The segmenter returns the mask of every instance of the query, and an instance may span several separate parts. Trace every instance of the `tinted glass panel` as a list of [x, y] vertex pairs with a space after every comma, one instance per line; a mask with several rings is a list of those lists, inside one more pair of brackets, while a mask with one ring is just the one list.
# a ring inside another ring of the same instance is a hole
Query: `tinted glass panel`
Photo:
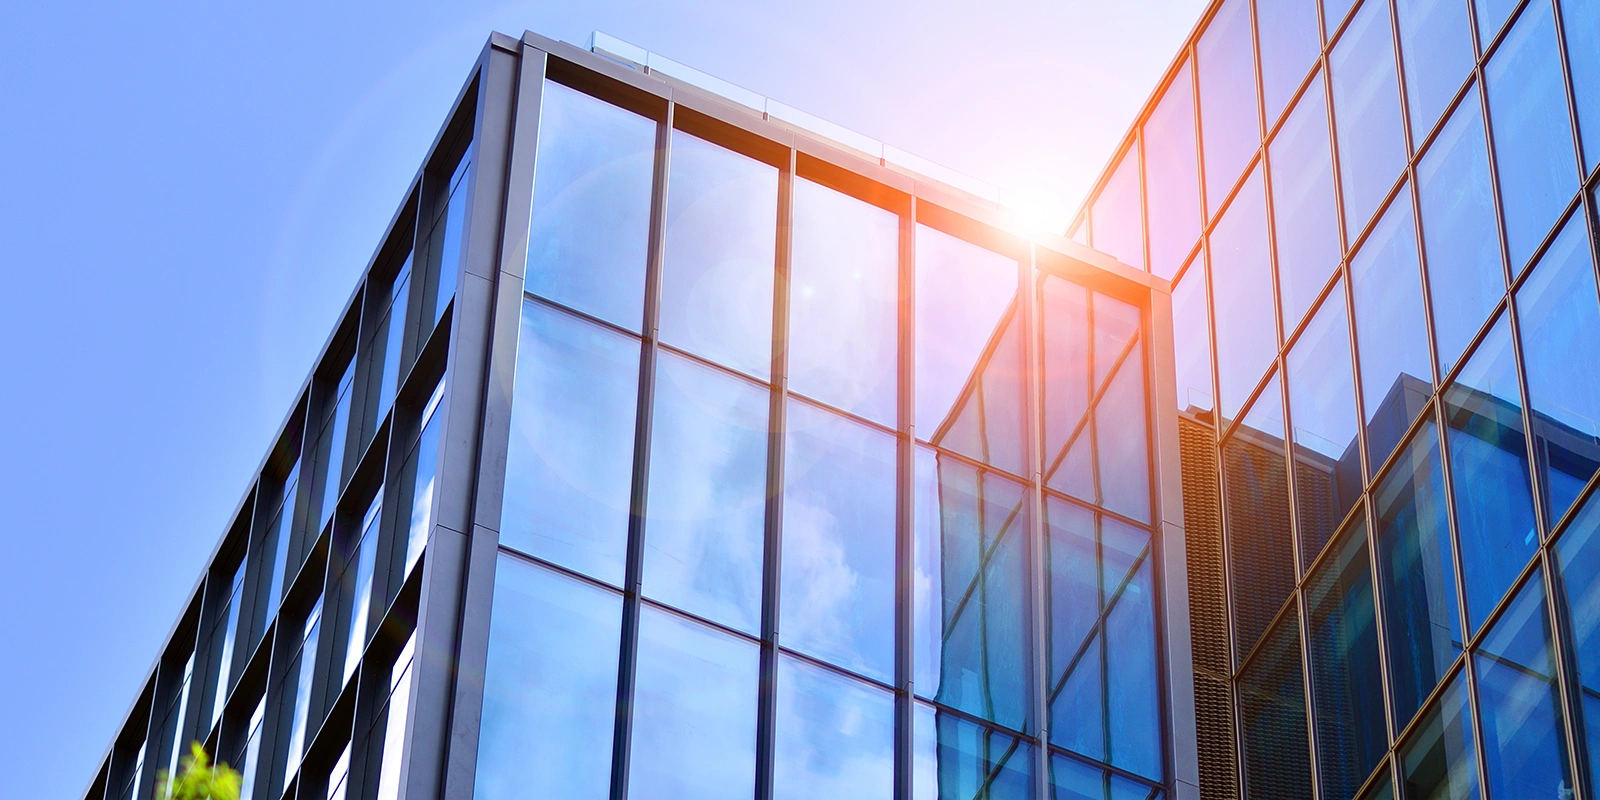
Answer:
[[[1136, 570], [1118, 582], [1106, 579], [1107, 592], [1113, 602], [1106, 624], [1105, 642], [1111, 668], [1106, 671], [1110, 764], [1157, 781], [1162, 775], [1160, 684], [1154, 603], [1153, 566], [1147, 549]], [[1129, 538], [1138, 541], [1148, 536], [1141, 531]]]
[[1537, 568], [1482, 642], [1475, 658], [1484, 743], [1486, 782], [1492, 797], [1534, 796], [1567, 797], [1574, 795], [1567, 765], [1566, 744], [1550, 639], [1542, 573]]
[[1299, 647], [1298, 625], [1292, 609], [1272, 630], [1239, 678], [1239, 702], [1243, 732], [1244, 784], [1248, 797], [1271, 798], [1312, 797], [1309, 748]]
[[1335, 271], [1341, 255], [1337, 208], [1335, 202], [1325, 98], [1319, 76], [1294, 108], [1269, 148], [1280, 297], [1285, 328], [1292, 330], [1314, 302]]
[[664, 351], [657, 364], [643, 576], [645, 594], [717, 622], [754, 634], [759, 628], [766, 499], [767, 418], [770, 394], [767, 389]]
[[1253, 171], [1234, 202], [1224, 213], [1210, 237], [1216, 328], [1216, 341], [1222, 417], [1232, 419], [1267, 370], [1277, 351], [1277, 336], [1273, 310], [1271, 266], [1266, 231], [1265, 207], [1259, 169]]
[[[1068, 491], [1068, 477], [1060, 465], [1070, 453], [1093, 436], [1086, 415], [1095, 389], [1091, 377], [1092, 342], [1088, 291], [1083, 287], [1055, 277], [1046, 277], [1040, 284], [1040, 318], [1043, 336], [1042, 407], [1045, 429], [1044, 466], [1051, 486]], [[1092, 502], [1095, 498], [1091, 482], [1088, 493], [1071, 492]]]
[[1425, 408], [1433, 388], [1410, 195], [1403, 189], [1351, 263], [1355, 323], [1370, 461], [1375, 469], [1384, 462], [1403, 436], [1411, 421]]
[[1425, 718], [1419, 722], [1409, 741], [1403, 746], [1399, 754], [1403, 777], [1404, 797], [1432, 800], [1476, 800], [1479, 796], [1472, 716], [1463, 688], [1464, 681], [1458, 673]]
[[[1283, 0], [1279, 2], [1256, 3], [1256, 11], [1262, 64], [1263, 98], [1269, 128], [1286, 106], [1317, 58], [1321, 45], [1316, 0]], [[1313, 84], [1309, 91], [1321, 94], [1320, 84]]]
[[1419, 143], [1435, 123], [1470, 72], [1475, 60], [1467, 5], [1459, 0], [1396, 0], [1396, 5], [1413, 139]]
[[630, 501], [640, 347], [637, 341], [536, 302], [524, 300], [518, 349], [500, 543], [618, 584], [622, 581]]
[[885, 682], [893, 680], [893, 665], [896, 442], [892, 436], [796, 400], [788, 405], [783, 523], [781, 626], [785, 645]]
[[675, 130], [672, 135], [659, 322], [662, 341], [740, 370], [765, 378], [770, 372], [773, 288], [778, 186], [778, 169]]
[[876, 800], [893, 796], [893, 783], [894, 699], [888, 692], [785, 655], [779, 657], [777, 684], [777, 710], [773, 797], [783, 800], [807, 800], [821, 796], [843, 800]]
[[657, 123], [561, 85], [545, 81], [540, 112], [540, 130], [527, 259], [526, 290], [629, 329], [638, 330], [642, 317], [656, 127]]
[[1252, 587], [1250, 591], [1234, 593], [1237, 657], [1241, 661], [1259, 639], [1293, 589], [1296, 573], [1289, 513], [1281, 390], [1275, 374], [1244, 418], [1222, 446], [1223, 480], [1231, 573], [1236, 584]]
[[1093, 247], [1114, 257], [1121, 262], [1139, 268], [1145, 268], [1138, 151], [1139, 145], [1136, 140], [1133, 147], [1127, 151], [1095, 201], [1091, 213]]
[[1194, 121], [1194, 96], [1190, 66], [1184, 64], [1145, 124], [1143, 131], [1145, 154], [1146, 194], [1151, 272], [1168, 279], [1176, 274], [1199, 238], [1201, 219]]
[[1346, 225], [1352, 236], [1364, 227], [1407, 162], [1388, 5], [1377, 0], [1362, 4], [1331, 54], [1332, 92], [1338, 138]]
[[1213, 387], [1210, 342], [1210, 330], [1204, 265], [1196, 261], [1184, 274], [1172, 295], [1175, 350], [1178, 381], [1178, 407], [1195, 415], [1210, 412], [1213, 406]]
[[[1094, 413], [1099, 474], [1100, 503], [1103, 507], [1143, 522], [1151, 520], [1151, 500], [1148, 435], [1142, 340], [1135, 339], [1124, 347], [1117, 370], [1106, 383]], [[1095, 307], [1102, 308], [1111, 300], [1097, 294]]]
[[1560, 4], [1563, 28], [1567, 46], [1567, 55], [1581, 136], [1584, 172], [1591, 172], [1600, 162], [1600, 6], [1580, 0], [1564, 0]]
[[1359, 518], [1341, 537], [1307, 585], [1308, 648], [1317, 734], [1317, 752], [1322, 797], [1341, 800], [1351, 798], [1387, 750], [1386, 720], [1380, 691], [1381, 681], [1373, 587], [1369, 565], [1366, 527]]
[[1104, 697], [1105, 648], [1098, 630], [1104, 607], [1100, 583], [1098, 525], [1093, 511], [1054, 497], [1047, 497], [1045, 508], [1049, 551], [1049, 590], [1051, 744], [1099, 760], [1106, 760]]
[[474, 790], [474, 797], [484, 800], [525, 797], [530, 793], [545, 796], [602, 800], [609, 796], [621, 607], [621, 596], [506, 555], [497, 562]]
[[1362, 795], [1361, 800], [1394, 800], [1395, 794], [1388, 775], [1382, 775], [1374, 783], [1368, 791]]
[[1250, 4], [1244, 0], [1227, 0], [1209, 24], [1198, 45], [1197, 58], [1199, 77], [1203, 151], [1205, 155], [1206, 193], [1208, 208], [1213, 214], [1220, 207], [1259, 145], [1260, 133], [1256, 94], [1255, 67], [1252, 56]]
[[1554, 224], [1579, 186], [1567, 97], [1551, 10], [1548, 4], [1531, 4], [1507, 35], [1484, 70], [1510, 260], [1514, 271], [1519, 271]]
[[1576, 667], [1577, 686], [1571, 688], [1580, 698], [1582, 724], [1577, 727], [1588, 743], [1587, 751], [1592, 774], [1600, 774], [1600, 534], [1600, 503], [1591, 496], [1562, 535], [1558, 545], [1560, 576], [1558, 585], [1563, 592], [1571, 631], [1571, 656]]
[[1130, 780], [1123, 776], [1063, 755], [1052, 755], [1050, 767], [1050, 787], [1052, 800], [1145, 800], [1160, 796], [1159, 790], [1147, 785]]
[[1473, 0], [1476, 7], [1480, 39], [1485, 50], [1504, 25], [1512, 11], [1518, 6], [1518, 0]]
[[897, 356], [899, 218], [891, 213], [802, 179], [794, 180], [792, 263], [790, 268], [789, 383], [792, 390], [889, 426], [895, 423]]
[[1359, 425], [1355, 408], [1353, 369], [1350, 360], [1350, 341], [1344, 290], [1341, 282], [1325, 300], [1288, 355], [1286, 370], [1292, 424], [1296, 510], [1303, 562], [1310, 562], [1321, 550], [1360, 495], [1363, 483], [1358, 442]]
[[1028, 800], [1034, 797], [1033, 747], [1020, 740], [946, 713], [938, 713], [931, 707], [919, 704], [915, 708], [913, 743], [914, 753], [913, 797], [917, 800]]

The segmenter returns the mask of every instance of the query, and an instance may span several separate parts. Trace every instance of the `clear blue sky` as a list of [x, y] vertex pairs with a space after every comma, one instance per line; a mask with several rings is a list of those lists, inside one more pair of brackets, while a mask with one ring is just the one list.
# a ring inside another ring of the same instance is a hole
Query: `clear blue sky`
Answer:
[[778, 4], [731, 0], [388, 4], [286, 1], [249, 8], [233, 3], [18, 3], [0, 28], [0, 259], [5, 308], [0, 323], [0, 507], [0, 770], [7, 796], [76, 800], [112, 736], [487, 34], [530, 30], [581, 44], [596, 28], [962, 171], [1066, 215], [1075, 207], [1205, 5], [1203, 0], [1005, 0], [941, 5], [920, 0], [823, 0]]

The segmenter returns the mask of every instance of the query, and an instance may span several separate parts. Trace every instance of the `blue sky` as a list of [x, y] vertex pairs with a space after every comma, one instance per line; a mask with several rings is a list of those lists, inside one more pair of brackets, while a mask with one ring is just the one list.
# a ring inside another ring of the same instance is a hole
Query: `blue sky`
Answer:
[[1008, 196], [1065, 217], [1074, 209], [1200, 13], [1203, 0], [999, 0], [984, 4], [823, 0], [784, 4], [712, 0], [384, 4], [285, 1], [269, 5], [176, 2], [163, 4], [23, 3], [8, 10], [0, 38], [0, 272], [7, 308], [0, 316], [0, 370], [11, 387], [0, 395], [0, 502], [6, 510], [0, 545], [0, 772], [14, 797], [76, 799], [94, 770], [489, 31], [532, 31], [581, 44], [595, 28], [999, 186]]

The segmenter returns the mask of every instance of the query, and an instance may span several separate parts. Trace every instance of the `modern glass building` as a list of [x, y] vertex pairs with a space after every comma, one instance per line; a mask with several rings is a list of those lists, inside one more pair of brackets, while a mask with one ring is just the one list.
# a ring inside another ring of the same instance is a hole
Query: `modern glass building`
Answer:
[[156, 800], [156, 779], [193, 739], [244, 773], [244, 800], [779, 798], [1147, 800], [1198, 796], [1184, 503], [1169, 283], [1067, 239], [1010, 233], [999, 207], [918, 159], [644, 53], [603, 55], [529, 35], [491, 38], [200, 583], [85, 796], [93, 800]]

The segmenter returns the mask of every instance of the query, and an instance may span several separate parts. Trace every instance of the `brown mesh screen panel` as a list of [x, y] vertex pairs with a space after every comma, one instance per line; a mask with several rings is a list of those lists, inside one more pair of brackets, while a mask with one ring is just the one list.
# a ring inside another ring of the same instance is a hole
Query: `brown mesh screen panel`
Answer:
[[1225, 562], [1221, 531], [1220, 494], [1215, 433], [1210, 426], [1179, 415], [1179, 432], [1191, 619], [1201, 800], [1238, 800], [1233, 700], [1229, 678], [1228, 621], [1225, 588]]

